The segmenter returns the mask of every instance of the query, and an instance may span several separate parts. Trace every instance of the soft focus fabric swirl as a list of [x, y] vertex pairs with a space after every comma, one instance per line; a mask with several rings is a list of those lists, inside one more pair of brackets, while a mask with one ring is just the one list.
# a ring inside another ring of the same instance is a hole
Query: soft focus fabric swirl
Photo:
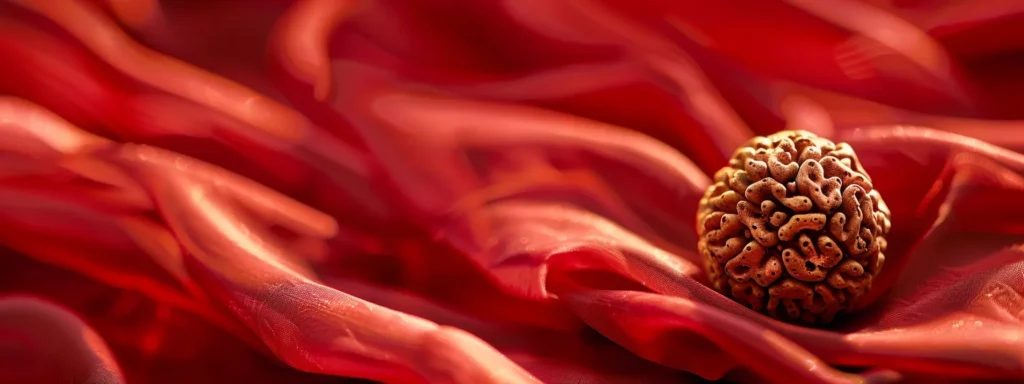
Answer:
[[[392, 383], [685, 383], [712, 380], [757, 383], [1019, 382], [1024, 379], [1024, 116], [1020, 92], [1024, 84], [1024, 2], [958, 0], [655, 0], [630, 2], [603, 0], [248, 0], [6, 0], [0, 3], [0, 366], [3, 383], [318, 383], [365, 380]], [[798, 128], [852, 145], [892, 212], [885, 266], [859, 313], [821, 330], [785, 324], [756, 313], [710, 289], [696, 249], [695, 211], [711, 177], [749, 137]]]

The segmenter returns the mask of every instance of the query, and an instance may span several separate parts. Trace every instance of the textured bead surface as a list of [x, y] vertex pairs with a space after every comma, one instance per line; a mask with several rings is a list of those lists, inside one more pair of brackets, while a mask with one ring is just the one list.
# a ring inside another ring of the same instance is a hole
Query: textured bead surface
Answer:
[[716, 290], [755, 310], [784, 321], [807, 324], [824, 324], [832, 321], [838, 314], [855, 309], [884, 264], [885, 238], [890, 228], [890, 212], [851, 148], [847, 143], [835, 143], [805, 131], [785, 131], [766, 137], [756, 137], [737, 150], [728, 164], [714, 175], [713, 184], [701, 199], [697, 217], [698, 247], [711, 283]]

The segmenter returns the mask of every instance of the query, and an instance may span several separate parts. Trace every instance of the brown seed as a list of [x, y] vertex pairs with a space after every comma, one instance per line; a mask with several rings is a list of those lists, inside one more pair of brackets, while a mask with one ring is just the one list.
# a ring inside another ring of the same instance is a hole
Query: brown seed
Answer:
[[699, 238], [698, 248], [716, 290], [755, 310], [784, 321], [812, 325], [825, 325], [842, 314], [859, 308], [860, 300], [870, 289], [883, 264], [891, 214], [851, 147], [845, 143], [835, 143], [805, 131], [783, 131], [770, 136], [753, 138], [735, 152], [729, 164], [718, 172], [724, 179], [707, 190], [698, 210]]

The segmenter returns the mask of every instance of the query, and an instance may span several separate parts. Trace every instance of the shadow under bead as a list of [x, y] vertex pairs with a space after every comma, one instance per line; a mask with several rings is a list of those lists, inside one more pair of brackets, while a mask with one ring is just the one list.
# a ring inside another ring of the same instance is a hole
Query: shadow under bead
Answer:
[[727, 166], [715, 173], [713, 182], [701, 200], [697, 216], [698, 248], [713, 288], [752, 309], [783, 321], [811, 325], [827, 324], [841, 314], [855, 310], [884, 264], [885, 238], [890, 229], [890, 212], [850, 146], [845, 143], [836, 143], [805, 131], [784, 131], [765, 137], [755, 137], [735, 151]]

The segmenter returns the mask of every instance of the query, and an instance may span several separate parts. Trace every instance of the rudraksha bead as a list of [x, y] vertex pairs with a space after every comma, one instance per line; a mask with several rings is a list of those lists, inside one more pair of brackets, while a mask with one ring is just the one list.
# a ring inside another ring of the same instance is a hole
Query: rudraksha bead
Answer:
[[829, 324], [838, 314], [855, 310], [883, 266], [891, 215], [850, 145], [831, 141], [805, 131], [783, 131], [770, 136], [753, 138], [735, 152], [728, 164], [714, 175], [713, 184], [701, 199], [697, 216], [698, 248], [713, 288], [750, 308], [786, 322], [809, 324]]

